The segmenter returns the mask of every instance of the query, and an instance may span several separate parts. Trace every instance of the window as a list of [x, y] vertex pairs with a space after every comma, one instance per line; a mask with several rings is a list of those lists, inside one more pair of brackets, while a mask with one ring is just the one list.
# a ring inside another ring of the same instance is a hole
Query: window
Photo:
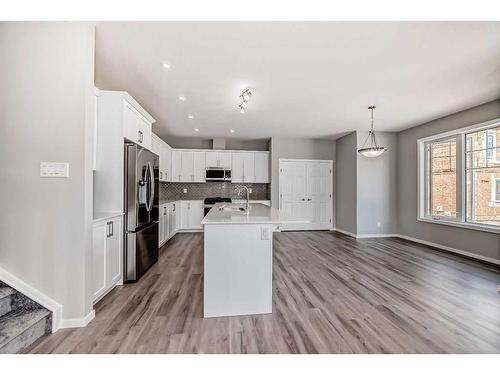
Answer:
[[418, 141], [419, 161], [419, 220], [434, 221], [452, 225], [467, 226], [500, 232], [500, 147], [496, 147], [500, 142], [500, 120], [494, 121], [423, 139]]
[[492, 201], [496, 203], [496, 204], [500, 204], [500, 178], [495, 177], [493, 180], [492, 193]]
[[485, 144], [485, 150], [486, 158], [489, 159], [493, 159], [495, 152], [494, 154], [496, 144], [496, 140], [495, 133], [490, 131], [486, 131]]
[[447, 140], [442, 140], [426, 143], [427, 165], [427, 187], [426, 191], [427, 199], [427, 215], [431, 217], [440, 218], [444, 217], [451, 218], [456, 218], [457, 210], [457, 201], [456, 197], [457, 189], [456, 150], [456, 139], [451, 139]]

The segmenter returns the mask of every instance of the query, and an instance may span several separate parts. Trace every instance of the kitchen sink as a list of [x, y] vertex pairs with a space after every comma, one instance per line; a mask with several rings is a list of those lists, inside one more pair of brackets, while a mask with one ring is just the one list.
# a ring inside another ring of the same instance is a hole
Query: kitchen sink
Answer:
[[219, 211], [223, 211], [238, 212], [246, 212], [246, 210], [244, 207], [234, 206], [224, 206], [219, 208]]

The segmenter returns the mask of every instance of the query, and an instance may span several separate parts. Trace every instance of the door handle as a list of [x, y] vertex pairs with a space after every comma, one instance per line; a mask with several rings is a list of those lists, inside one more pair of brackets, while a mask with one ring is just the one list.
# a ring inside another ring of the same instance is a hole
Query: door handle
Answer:
[[164, 178], [163, 177], [163, 172], [160, 171], [160, 179]]
[[311, 201], [313, 199], [309, 198], [308, 197], [307, 201]]
[[300, 200], [304, 201], [307, 199], [303, 198]]

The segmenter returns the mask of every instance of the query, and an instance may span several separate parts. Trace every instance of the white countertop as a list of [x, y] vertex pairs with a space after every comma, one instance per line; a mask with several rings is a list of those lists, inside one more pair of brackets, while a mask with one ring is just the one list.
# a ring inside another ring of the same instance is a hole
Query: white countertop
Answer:
[[109, 219], [115, 217], [119, 216], [123, 216], [125, 214], [122, 212], [94, 212], [93, 222], [96, 222]]
[[244, 204], [238, 203], [217, 203], [214, 206], [204, 218], [201, 223], [202, 225], [219, 224], [274, 224], [297, 223], [308, 223], [307, 219], [294, 217], [277, 209], [265, 205], [260, 203], [250, 203], [250, 210], [246, 212], [234, 211], [221, 211], [220, 208], [225, 207], [244, 207]]

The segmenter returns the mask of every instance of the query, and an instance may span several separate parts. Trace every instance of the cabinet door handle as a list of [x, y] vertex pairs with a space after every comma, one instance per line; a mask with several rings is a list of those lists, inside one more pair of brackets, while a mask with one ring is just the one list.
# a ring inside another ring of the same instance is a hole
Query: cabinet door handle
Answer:
[[138, 131], [139, 137], [139, 142], [142, 143], [143, 141], [143, 133], [142, 131]]
[[174, 202], [173, 207], [173, 212], [175, 212], [175, 207], [176, 207]]
[[110, 236], [110, 222], [107, 222], [106, 225], [106, 237], [109, 238]]
[[111, 238], [114, 234], [114, 223], [112, 220], [110, 223], [110, 230], [111, 228], [110, 236]]
[[300, 200], [304, 201], [307, 199], [303, 198]]
[[307, 201], [311, 201], [313, 199], [309, 198], [308, 197]]
[[163, 172], [160, 171], [160, 179], [164, 178], [163, 177]]

